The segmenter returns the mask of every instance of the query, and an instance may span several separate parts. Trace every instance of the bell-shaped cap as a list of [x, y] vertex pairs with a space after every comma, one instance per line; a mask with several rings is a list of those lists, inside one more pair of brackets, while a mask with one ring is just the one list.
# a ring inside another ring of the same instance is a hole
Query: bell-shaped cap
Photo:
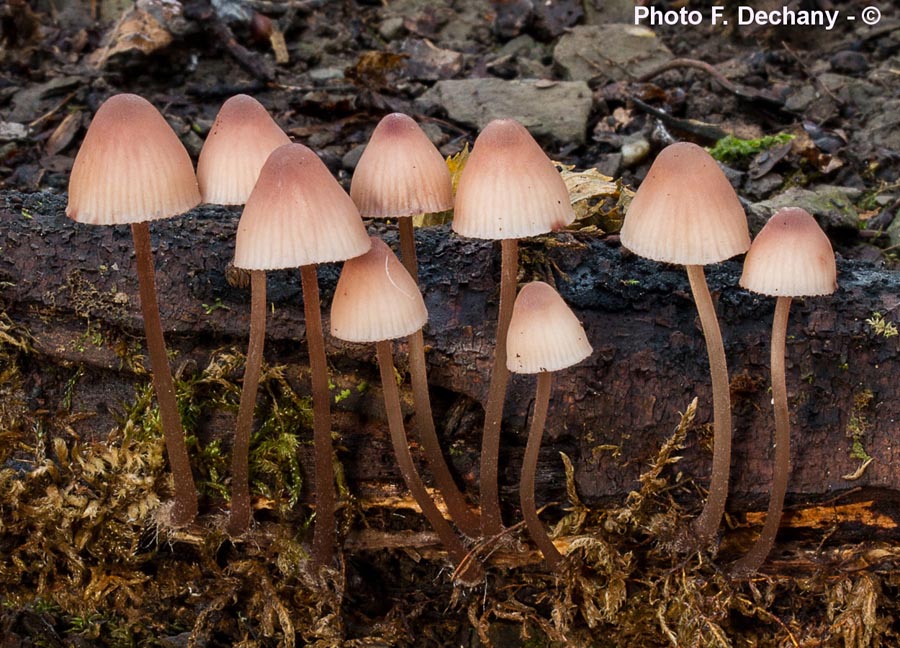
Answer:
[[350, 194], [364, 218], [395, 218], [447, 211], [453, 207], [453, 202], [450, 172], [442, 156], [415, 121], [405, 114], [393, 113], [384, 117], [376, 127], [355, 169], [351, 183]]
[[250, 96], [240, 94], [228, 99], [222, 106], [201, 150], [197, 167], [197, 176], [203, 202], [226, 205], [238, 205], [246, 202], [258, 178], [260, 171], [271, 152], [285, 144], [289, 144], [290, 140], [260, 103]]
[[563, 228], [575, 220], [567, 189], [559, 173], [544, 152], [522, 125], [511, 118], [491, 121], [478, 136], [460, 177], [455, 202], [452, 229], [461, 236], [485, 239], [514, 239], [538, 235]]
[[287, 144], [276, 149], [267, 160], [245, 206], [237, 229], [234, 266], [249, 270], [271, 270], [345, 260], [362, 254], [368, 250], [370, 242], [356, 206], [315, 153], [301, 144]]
[[682, 142], [668, 146], [658, 155], [628, 208], [620, 235], [623, 246], [640, 256], [662, 262], [685, 265], [702, 265], [719, 262], [746, 251], [751, 246], [746, 216], [734, 190], [715, 160], [702, 148], [692, 143]]
[[336, 288], [331, 308], [330, 325], [332, 335], [343, 340], [353, 342], [375, 342], [405, 337], [422, 328], [428, 319], [427, 310], [416, 282], [388, 246], [378, 238], [372, 237], [370, 250], [363, 255], [349, 260], [345, 263]]
[[188, 211], [200, 203], [200, 196], [191, 160], [183, 144], [157, 109], [143, 98], [132, 94], [117, 94], [105, 101], [96, 112], [74, 161], [69, 183], [67, 215], [77, 222], [103, 225], [128, 224], [166, 218]]
[[545, 282], [533, 282], [528, 284], [519, 292], [514, 305], [507, 338], [507, 368], [514, 373], [536, 373], [557, 371], [573, 365], [590, 356], [592, 348], [578, 319], [556, 291]]
[[755, 292], [771, 296], [819, 296], [833, 293], [837, 289], [835, 256], [829, 239], [809, 213], [799, 208], [785, 208], [774, 214], [755, 238], [745, 258], [740, 286]]

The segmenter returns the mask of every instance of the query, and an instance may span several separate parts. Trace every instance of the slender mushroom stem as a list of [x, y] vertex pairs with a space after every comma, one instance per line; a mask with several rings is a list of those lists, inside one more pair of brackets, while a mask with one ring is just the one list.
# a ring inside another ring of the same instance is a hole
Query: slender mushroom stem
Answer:
[[483, 581], [484, 574], [483, 569], [477, 561], [466, 562], [468, 558], [468, 552], [459, 538], [437, 508], [427, 491], [415, 467], [405, 433], [392, 353], [392, 344], [389, 340], [375, 343], [386, 409], [393, 447], [404, 480], [423, 513], [440, 538], [452, 560], [458, 565], [467, 564], [460, 575], [460, 580], [468, 585]]
[[535, 501], [535, 479], [538, 456], [546, 421], [552, 384], [552, 373], [542, 372], [537, 375], [537, 382], [534, 413], [525, 452], [520, 483], [520, 500], [523, 514], [529, 534], [542, 553], [549, 569], [556, 569], [562, 560], [562, 556], [552, 542], [538, 516]]
[[228, 533], [234, 536], [244, 533], [249, 527], [251, 516], [249, 485], [249, 446], [263, 353], [266, 323], [266, 273], [262, 270], [252, 270], [250, 274], [251, 282], [251, 311], [250, 334], [234, 443], [232, 451], [232, 485], [231, 510], [227, 529]]
[[486, 537], [497, 535], [502, 531], [502, 521], [499, 496], [498, 471], [501, 425], [509, 374], [507, 367], [506, 339], [516, 295], [516, 288], [518, 264], [518, 247], [516, 239], [503, 239], [501, 243], [501, 272], [500, 301], [494, 358], [485, 413], [482, 443], [481, 473], [480, 477], [482, 516], [482, 534]]
[[775, 538], [780, 524], [790, 471], [790, 428], [785, 375], [785, 350], [787, 326], [792, 297], [778, 297], [773, 322], [770, 365], [771, 371], [775, 425], [775, 462], [772, 489], [765, 524], [756, 542], [746, 555], [735, 563], [732, 570], [735, 575], [745, 576], [756, 572], [763, 563], [774, 545]]
[[712, 384], [714, 427], [713, 465], [707, 502], [699, 517], [694, 522], [694, 529], [702, 544], [714, 538], [723, 515], [728, 494], [732, 435], [730, 390], [724, 346], [715, 311], [705, 278], [703, 266], [689, 264], [686, 268], [706, 341]]
[[154, 267], [148, 222], [139, 222], [131, 225], [135, 248], [141, 307], [150, 360], [152, 380], [160, 411], [161, 424], [174, 481], [174, 501], [169, 521], [175, 526], [185, 526], [195, 519], [198, 509], [198, 497], [192, 474], [179, 412], [177, 406], [174, 385], [165, 344], [157, 299]]
[[313, 403], [315, 467], [316, 513], [313, 542], [313, 560], [319, 566], [330, 565], [334, 553], [335, 535], [335, 492], [331, 430], [330, 399], [324, 337], [322, 329], [317, 273], [314, 264], [300, 267], [307, 340], [311, 371]]
[[[420, 329], [408, 337], [410, 371], [416, 415], [416, 424], [427, 461], [441, 495], [454, 521], [461, 531], [470, 537], [476, 537], [480, 529], [480, 521], [477, 515], [472, 511], [455, 482], [443, 455], [440, 443], [435, 428], [427, 379], [427, 372], [423, 331]], [[403, 264], [413, 279], [418, 281], [416, 252], [412, 217], [401, 217], [399, 221], [400, 244]]]

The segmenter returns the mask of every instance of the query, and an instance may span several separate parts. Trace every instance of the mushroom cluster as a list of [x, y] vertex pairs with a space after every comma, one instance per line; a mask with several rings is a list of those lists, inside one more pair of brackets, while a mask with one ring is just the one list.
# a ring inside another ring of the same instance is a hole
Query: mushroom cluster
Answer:
[[[311, 378], [315, 464], [315, 519], [311, 553], [315, 566], [330, 566], [334, 557], [336, 500], [328, 372], [316, 267], [321, 263], [344, 262], [329, 317], [331, 335], [346, 342], [375, 344], [390, 439], [405, 484], [456, 566], [458, 581], [470, 585], [484, 580], [484, 568], [463, 537], [486, 540], [503, 533], [498, 473], [503, 413], [510, 372], [537, 375], [535, 405], [520, 478], [520, 505], [526, 529], [552, 570], [564, 559], [541, 523], [535, 502], [534, 484], [541, 439], [551, 403], [553, 373], [587, 359], [593, 351], [580, 322], [551, 285], [534, 281], [517, 290], [518, 240], [559, 230], [573, 222], [574, 214], [560, 173], [521, 123], [508, 119], [493, 121], [479, 133], [454, 195], [446, 162], [414, 120], [404, 114], [389, 114], [377, 125], [354, 174], [348, 196], [313, 150], [291, 140], [256, 99], [240, 94], [224, 103], [200, 154], [196, 176], [188, 153], [160, 113], [147, 100], [128, 94], [110, 97], [95, 115], [72, 169], [67, 214], [80, 223], [130, 225], [134, 240], [142, 310], [152, 373], [174, 486], [170, 520], [176, 527], [192, 523], [199, 509], [180, 419], [157, 300], [148, 222], [185, 212], [202, 202], [244, 206], [236, 232], [234, 266], [249, 272], [251, 289], [249, 342], [232, 452], [231, 502], [226, 531], [236, 537], [250, 529], [252, 514], [248, 457], [265, 342], [267, 271], [299, 267]], [[748, 252], [740, 286], [776, 298], [771, 355], [776, 432], [774, 482], [766, 521], [757, 543], [732, 569], [739, 576], [756, 572], [773, 546], [788, 484], [790, 432], [784, 369], [786, 330], [792, 297], [829, 294], [836, 288], [835, 258], [827, 238], [808, 213], [792, 208], [775, 214], [751, 246], [746, 217], [733, 189], [710, 154], [692, 143], [678, 143], [661, 151], [630, 205], [620, 236], [625, 248], [655, 261], [685, 266], [706, 341], [712, 384], [714, 451], [708, 500], [692, 526], [696, 549], [710, 543], [720, 526], [728, 493], [732, 424], [725, 348], [702, 266]], [[501, 265], [494, 357], [485, 407], [480, 474], [480, 513], [469, 501], [445, 459], [432, 412], [424, 333], [428, 313], [418, 283], [413, 215], [454, 210], [453, 229], [460, 236], [499, 241]], [[407, 338], [416, 430], [439, 497], [446, 504], [446, 518], [416, 467], [402, 411], [392, 340]], [[383, 240], [368, 237], [362, 218], [397, 220], [402, 263]]]

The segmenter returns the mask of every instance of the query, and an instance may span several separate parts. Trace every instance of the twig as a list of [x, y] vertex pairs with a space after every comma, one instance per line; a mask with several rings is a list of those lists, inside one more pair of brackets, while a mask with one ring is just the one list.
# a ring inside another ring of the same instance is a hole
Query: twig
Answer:
[[696, 120], [679, 118], [669, 114], [640, 100], [635, 97], [629, 99], [639, 108], [644, 111], [657, 117], [667, 125], [681, 131], [690, 133], [702, 138], [712, 141], [717, 141], [729, 134], [729, 133], [714, 125]]
[[703, 61], [686, 58], [675, 58], [638, 77], [638, 81], [647, 82], [660, 74], [674, 69], [689, 68], [700, 70], [711, 76], [725, 90], [741, 98], [753, 101], [761, 101], [779, 107], [783, 106], [783, 100], [764, 91], [758, 91], [736, 84], [727, 78], [713, 66]]

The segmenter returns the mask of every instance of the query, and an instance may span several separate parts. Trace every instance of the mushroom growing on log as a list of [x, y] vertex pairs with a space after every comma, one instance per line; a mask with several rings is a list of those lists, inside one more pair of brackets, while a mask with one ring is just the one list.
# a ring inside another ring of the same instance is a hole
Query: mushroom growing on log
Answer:
[[464, 237], [501, 240], [501, 268], [500, 301], [495, 341], [494, 357], [485, 412], [481, 462], [481, 483], [482, 534], [489, 538], [501, 532], [502, 526], [498, 479], [501, 424], [509, 376], [506, 360], [506, 338], [516, 292], [516, 278], [518, 270], [518, 239], [543, 234], [563, 228], [575, 220], [567, 189], [558, 171], [528, 131], [514, 119], [491, 121], [478, 136], [460, 178], [454, 208], [453, 231]]
[[170, 217], [187, 211], [199, 204], [200, 196], [192, 163], [186, 150], [164, 118], [147, 100], [133, 94], [119, 94], [108, 99], [97, 111], [75, 159], [70, 178], [67, 216], [80, 223], [108, 225], [130, 224], [134, 241], [141, 306], [155, 392], [159, 403], [161, 423], [173, 476], [175, 496], [169, 518], [174, 526], [183, 526], [192, 522], [198, 512], [198, 499], [185, 442], [159, 311], [148, 221]]
[[751, 246], [746, 216], [734, 190], [714, 159], [702, 148], [692, 143], [682, 142], [668, 146], [657, 157], [628, 208], [621, 232], [622, 244], [637, 255], [657, 261], [685, 265], [706, 341], [712, 381], [714, 416], [713, 466], [707, 502], [699, 517], [694, 522], [694, 530], [701, 544], [709, 542], [715, 535], [724, 512], [729, 486], [732, 434], [730, 387], [724, 347], [718, 321], [703, 270], [704, 264], [717, 263], [744, 252]]

